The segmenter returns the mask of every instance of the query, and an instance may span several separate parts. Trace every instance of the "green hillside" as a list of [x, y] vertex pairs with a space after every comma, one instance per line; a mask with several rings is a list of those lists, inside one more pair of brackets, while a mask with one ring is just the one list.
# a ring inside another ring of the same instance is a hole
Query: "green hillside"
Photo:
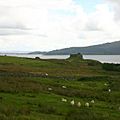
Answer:
[[[35, 59], [12, 57], [4, 56], [0, 56], [0, 120], [119, 120], [120, 118], [120, 65], [108, 64], [101, 64], [100, 62], [91, 60], [84, 60], [81, 58], [80, 60], [78, 56], [71, 57], [65, 60], [47, 60]], [[72, 100], [74, 100], [74, 105], [70, 105]], [[82, 106], [77, 106], [78, 102], [80, 102]], [[86, 103], [89, 103], [89, 106], [85, 106]]]
[[58, 50], [54, 50], [46, 53], [44, 54], [53, 55], [67, 55], [72, 54], [81, 53], [85, 55], [120, 55], [120, 41], [117, 41], [115, 42], [102, 44], [96, 45], [85, 47], [72, 47]]

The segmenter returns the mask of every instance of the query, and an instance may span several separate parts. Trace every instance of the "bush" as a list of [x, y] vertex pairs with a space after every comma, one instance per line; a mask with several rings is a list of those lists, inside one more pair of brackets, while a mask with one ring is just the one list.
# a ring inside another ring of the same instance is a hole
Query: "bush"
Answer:
[[102, 63], [102, 67], [104, 70], [111, 71], [116, 71], [120, 72], [120, 64], [116, 64], [110, 63], [112, 64], [108, 63], [104, 63], [103, 65]]
[[102, 64], [98, 61], [92, 60], [88, 60], [88, 66], [96, 66]]
[[82, 77], [77, 80], [80, 81], [84, 81], [82, 82], [87, 81], [93, 81], [102, 80], [106, 80], [110, 77], [106, 76], [84, 76], [86, 77]]

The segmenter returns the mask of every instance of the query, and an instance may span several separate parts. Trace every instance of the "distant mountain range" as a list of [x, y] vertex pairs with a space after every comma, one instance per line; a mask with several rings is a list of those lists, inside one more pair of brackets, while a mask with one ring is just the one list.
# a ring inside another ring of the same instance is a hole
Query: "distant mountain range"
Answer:
[[47, 52], [45, 52], [36, 51], [28, 53], [29, 54], [47, 54]]
[[118, 41], [114, 42], [108, 43], [96, 45], [85, 47], [73, 47], [67, 48], [56, 50], [51, 51], [47, 52], [33, 52], [29, 54], [43, 54], [41, 53], [48, 55], [66, 55], [80, 53], [86, 55], [120, 55], [120, 41]]

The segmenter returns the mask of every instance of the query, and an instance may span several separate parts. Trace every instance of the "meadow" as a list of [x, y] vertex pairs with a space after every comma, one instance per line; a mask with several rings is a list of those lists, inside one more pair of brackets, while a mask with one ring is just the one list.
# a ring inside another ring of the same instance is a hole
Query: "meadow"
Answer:
[[[71, 57], [65, 60], [57, 60], [53, 59], [45, 60], [37, 58], [35, 59], [14, 57], [0, 56], [0, 120], [120, 120], [120, 65], [108, 64], [103, 64], [97, 61], [91, 60], [85, 60], [81, 59], [77, 56]], [[70, 105], [72, 100], [74, 100], [74, 105]], [[80, 101], [81, 106], [76, 105]], [[89, 103], [89, 106], [85, 106], [85, 103]], [[68, 101], [62, 101], [63, 98]], [[94, 103], [90, 102], [94, 99]]]

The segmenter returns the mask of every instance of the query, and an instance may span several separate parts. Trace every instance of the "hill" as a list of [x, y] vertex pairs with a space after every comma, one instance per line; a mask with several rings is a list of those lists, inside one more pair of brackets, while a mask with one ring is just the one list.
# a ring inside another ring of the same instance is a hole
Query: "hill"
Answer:
[[72, 54], [81, 53], [85, 55], [120, 55], [120, 41], [116, 41], [116, 42], [101, 44], [92, 46], [84, 47], [72, 47], [58, 50], [54, 50], [46, 53], [48, 55], [67, 55]]
[[28, 53], [29, 54], [46, 54], [48, 52], [45, 52], [36, 51]]
[[[119, 120], [120, 118], [120, 64], [103, 64], [97, 61], [91, 60], [84, 60], [80, 54], [72, 55], [67, 59], [63, 60], [47, 59], [48, 60], [39, 59], [23, 58], [4, 56], [0, 56], [0, 120]], [[74, 100], [74, 104], [70, 103]]]

